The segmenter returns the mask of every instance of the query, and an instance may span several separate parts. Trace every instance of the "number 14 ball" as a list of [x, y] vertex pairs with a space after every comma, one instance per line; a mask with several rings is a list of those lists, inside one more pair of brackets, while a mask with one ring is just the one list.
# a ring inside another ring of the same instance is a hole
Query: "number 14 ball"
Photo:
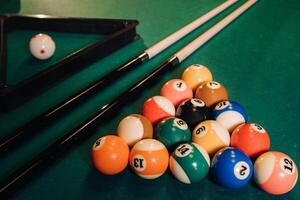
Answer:
[[143, 139], [135, 144], [132, 149], [130, 153], [130, 164], [133, 171], [139, 176], [145, 179], [154, 179], [160, 177], [167, 170], [168, 166], [169, 153], [165, 146], [159, 141], [154, 139]]

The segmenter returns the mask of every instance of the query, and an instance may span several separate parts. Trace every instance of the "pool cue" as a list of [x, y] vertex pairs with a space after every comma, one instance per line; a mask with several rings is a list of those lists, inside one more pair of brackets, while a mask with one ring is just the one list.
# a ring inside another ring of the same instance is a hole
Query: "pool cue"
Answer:
[[152, 72], [136, 83], [130, 88], [124, 92], [110, 103], [100, 108], [96, 114], [88, 120], [82, 123], [76, 128], [63, 136], [39, 154], [17, 170], [4, 180], [0, 182], [0, 194], [6, 193], [14, 189], [19, 184], [27, 178], [28, 178], [41, 169], [46, 167], [70, 148], [74, 144], [85, 136], [87, 138], [91, 134], [91, 130], [100, 122], [105, 119], [124, 104], [130, 100], [136, 95], [157, 79], [163, 74], [172, 70], [190, 55], [218, 33], [254, 4], [255, 4], [257, 0], [249, 0], [208, 30], [179, 51], [173, 56], [158, 67]]
[[144, 51], [144, 52], [112, 71], [107, 74], [102, 78], [96, 81], [66, 100], [43, 113], [39, 115], [33, 119], [2, 138], [0, 138], [0, 155], [4, 154], [11, 148], [17, 144], [21, 141], [33, 135], [50, 123], [62, 115], [93, 95], [98, 92], [109, 84], [116, 80], [123, 75], [136, 67], [149, 60], [183, 37], [205, 23], [212, 18], [217, 15], [236, 2], [238, 0], [228, 0], [190, 23]]

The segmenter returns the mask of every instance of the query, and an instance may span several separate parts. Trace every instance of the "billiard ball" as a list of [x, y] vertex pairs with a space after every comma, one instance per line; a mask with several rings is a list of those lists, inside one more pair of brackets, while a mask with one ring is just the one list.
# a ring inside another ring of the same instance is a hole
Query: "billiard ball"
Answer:
[[172, 79], [164, 84], [160, 92], [161, 96], [163, 96], [169, 99], [173, 104], [176, 108], [182, 101], [189, 99], [191, 99], [193, 96], [193, 92], [191, 88], [182, 80], [178, 79]]
[[184, 183], [189, 184], [195, 183], [200, 181], [207, 175], [209, 171], [210, 161], [209, 155], [207, 153], [200, 145], [193, 143], [186, 143], [179, 145], [172, 154], [171, 154], [169, 163], [172, 174], [180, 181]]
[[167, 148], [159, 141], [154, 139], [143, 139], [136, 143], [133, 147], [130, 153], [130, 165], [133, 171], [139, 176], [146, 179], [154, 179], [159, 177], [164, 174], [168, 167], [168, 162], [169, 156]]
[[167, 97], [159, 96], [155, 96], [148, 99], [148, 100], [144, 102], [143, 106], [142, 113], [151, 123], [155, 125], [156, 124], [160, 121], [168, 117], [171, 117], [175, 115], [175, 108], [171, 101], [166, 98]]
[[256, 158], [261, 154], [268, 151], [270, 147], [270, 140], [269, 135], [265, 129], [261, 126], [257, 124], [253, 123], [246, 123], [238, 126], [233, 132], [231, 136], [231, 146], [238, 148], [251, 158]]
[[229, 99], [228, 98], [228, 94], [226, 88], [221, 84], [215, 81], [209, 81], [201, 84], [197, 89], [194, 97], [200, 99], [205, 102], [206, 106], [210, 107], [221, 101]]
[[247, 122], [248, 119], [247, 114], [245, 110], [242, 105], [236, 102], [232, 101], [221, 101], [214, 107], [213, 112], [213, 118], [223, 126], [228, 129], [229, 132], [231, 132], [239, 125], [243, 123]]
[[206, 81], [212, 81], [213, 79], [212, 74], [208, 68], [202, 65], [198, 64], [194, 64], [185, 69], [182, 75], [182, 80], [186, 82], [189, 87], [194, 91], [195, 91], [200, 84]]
[[43, 60], [50, 58], [54, 53], [55, 51], [56, 46], [53, 40], [49, 35], [40, 33], [34, 36], [30, 39], [29, 46], [30, 51], [33, 56], [38, 59]]
[[210, 156], [212, 156], [219, 150], [230, 145], [230, 136], [228, 130], [214, 120], [205, 120], [197, 125], [194, 129], [192, 133], [192, 140], [193, 142], [198, 144], [203, 147]]
[[203, 101], [199, 99], [193, 98], [194, 99], [187, 100], [181, 103], [178, 107], [176, 111], [176, 117], [183, 119], [188, 125], [191, 130], [200, 122], [203, 121], [207, 118], [208, 110], [208, 109]]
[[228, 188], [241, 188], [249, 182], [252, 177], [253, 173], [253, 166], [251, 161], [249, 157], [241, 151], [235, 148], [229, 147], [225, 147], [217, 152], [213, 158], [211, 165], [211, 169], [212, 175], [215, 181], [222, 186]]
[[137, 114], [131, 114], [120, 121], [118, 128], [117, 134], [131, 147], [137, 142], [142, 139], [147, 138], [152, 138], [153, 136], [153, 129], [152, 125], [149, 120], [145, 117], [141, 115]]
[[279, 195], [284, 194], [288, 192], [293, 189], [297, 182], [298, 176], [298, 171], [296, 163], [287, 155], [283, 153], [275, 151], [270, 151], [263, 154], [258, 157], [254, 164], [254, 179], [261, 189], [270, 194]]
[[119, 173], [125, 169], [128, 163], [129, 152], [129, 148], [125, 141], [121, 138], [117, 136], [113, 135], [108, 135], [98, 139], [94, 144], [92, 148], [92, 160], [95, 167], [97, 169], [104, 174], [109, 175], [113, 175]]
[[190, 142], [191, 140], [191, 132], [187, 124], [184, 120], [178, 118], [172, 117], [164, 120], [160, 122], [157, 126], [155, 130], [155, 138], [162, 142], [169, 150], [172, 150], [181, 143]]

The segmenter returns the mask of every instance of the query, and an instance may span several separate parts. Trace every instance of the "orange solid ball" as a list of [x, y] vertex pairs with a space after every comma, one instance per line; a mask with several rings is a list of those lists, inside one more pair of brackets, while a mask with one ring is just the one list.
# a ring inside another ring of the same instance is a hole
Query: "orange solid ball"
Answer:
[[178, 79], [172, 79], [164, 84], [160, 91], [161, 95], [165, 97], [171, 101], [176, 108], [181, 102], [183, 102], [184, 100], [191, 99], [193, 96], [193, 92], [191, 88], [182, 80]]
[[265, 129], [261, 126], [257, 124], [251, 123], [246, 123], [239, 125], [233, 132], [231, 136], [231, 146], [239, 149], [245, 153], [247, 155], [252, 158], [256, 158], [257, 157], [261, 154], [269, 150], [270, 146], [270, 140], [269, 135]]
[[98, 139], [94, 144], [92, 150], [92, 160], [94, 165], [98, 170], [104, 174], [109, 175], [113, 175], [119, 173], [125, 169], [128, 163], [129, 153], [129, 148], [125, 141], [121, 138], [117, 136], [113, 135], [108, 135]]

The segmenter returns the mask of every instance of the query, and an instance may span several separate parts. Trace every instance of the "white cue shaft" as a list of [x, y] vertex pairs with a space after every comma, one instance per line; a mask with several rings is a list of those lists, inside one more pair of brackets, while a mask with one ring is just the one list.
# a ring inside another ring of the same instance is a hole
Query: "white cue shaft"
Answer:
[[236, 2], [238, 1], [236, 0], [228, 0], [212, 10], [198, 18], [192, 22], [180, 29], [154, 45], [144, 51], [148, 56], [149, 60], [150, 59], [177, 41], [183, 37], [208, 21], [212, 18], [217, 15]]
[[179, 62], [181, 62], [192, 53], [203, 45], [214, 36], [218, 33], [225, 27], [238, 17], [249, 8], [258, 1], [256, 0], [249, 0], [241, 6], [223, 19], [208, 30], [190, 43], [182, 49], [175, 54], [175, 57], [177, 57]]

